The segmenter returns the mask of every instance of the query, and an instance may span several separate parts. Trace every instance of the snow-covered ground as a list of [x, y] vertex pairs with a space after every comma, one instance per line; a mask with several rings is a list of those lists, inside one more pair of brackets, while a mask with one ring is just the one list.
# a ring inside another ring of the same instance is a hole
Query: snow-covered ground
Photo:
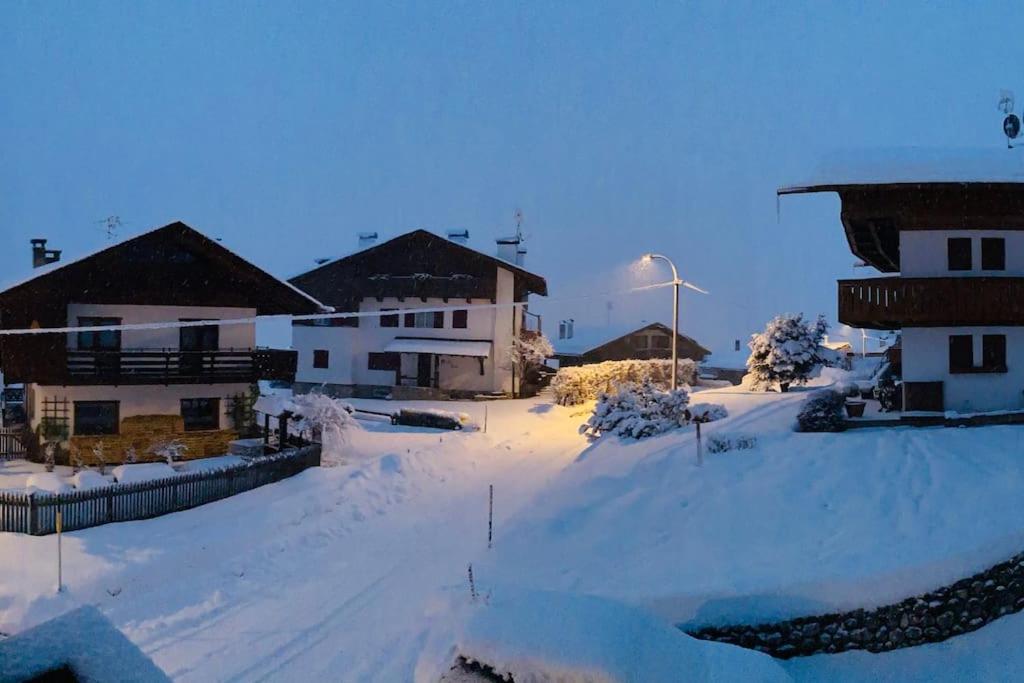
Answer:
[[[698, 456], [692, 428], [637, 442], [606, 438], [592, 444], [577, 433], [587, 408], [554, 406], [548, 399], [415, 405], [464, 411], [487, 431], [445, 432], [367, 421], [349, 437], [344, 465], [307, 471], [291, 479], [193, 510], [144, 521], [99, 527], [64, 535], [64, 574], [67, 592], [55, 594], [55, 540], [0, 533], [0, 631], [16, 632], [82, 604], [94, 604], [175, 680], [411, 680], [426, 656], [460, 629], [451, 606], [468, 600], [467, 565], [472, 561], [481, 610], [516, 608], [518, 594], [593, 595], [611, 613], [639, 608], [657, 623], [714, 623], [792, 616], [888, 602], [961, 578], [1024, 549], [1024, 461], [1020, 461], [1021, 429], [1013, 426], [970, 429], [867, 429], [838, 434], [796, 434], [790, 428], [805, 392], [757, 394], [731, 388], [703, 390], [694, 400], [725, 404], [731, 416], [706, 426], [704, 432], [754, 435], [756, 448]], [[948, 643], [883, 655], [850, 654], [789, 661], [782, 668], [797, 680], [926, 680], [986, 678], [1006, 662], [1000, 649], [1024, 633], [1024, 617], [1012, 617]], [[724, 672], [735, 666], [776, 667], [776, 663], [716, 648], [724, 663], [681, 633], [679, 646], [658, 640], [669, 661], [718, 662]], [[495, 546], [486, 549], [488, 485], [495, 486]], [[492, 630], [463, 630], [463, 644], [495, 646]], [[616, 633], [602, 629], [588, 646], [605, 651]], [[354, 401], [364, 407], [395, 409], [401, 402]], [[609, 670], [625, 671], [623, 660], [606, 651]], [[568, 597], [549, 601], [556, 606], [578, 604]], [[969, 643], [976, 656], [959, 658]]]
[[[40, 475], [46, 474], [44, 464], [23, 460], [0, 461], [0, 490], [23, 491], [32, 488], [45, 488], [33, 485], [43, 479]], [[102, 476], [106, 483], [115, 483], [116, 479], [113, 467], [107, 468], [106, 474], [101, 475], [94, 469], [84, 470], [89, 473], [89, 486], [79, 486], [79, 482], [86, 477], [77, 477], [71, 466], [56, 466], [50, 477], [45, 478], [58, 483], [68, 490], [79, 488], [90, 488], [100, 483], [98, 477]], [[182, 473], [192, 472], [238, 464], [243, 460], [239, 457], [232, 454], [175, 463], [175, 471]], [[128, 474], [124, 480], [135, 482], [168, 476], [167, 466], [151, 467], [154, 463], [141, 463], [136, 465], [121, 466]], [[52, 490], [52, 486], [45, 489]]]

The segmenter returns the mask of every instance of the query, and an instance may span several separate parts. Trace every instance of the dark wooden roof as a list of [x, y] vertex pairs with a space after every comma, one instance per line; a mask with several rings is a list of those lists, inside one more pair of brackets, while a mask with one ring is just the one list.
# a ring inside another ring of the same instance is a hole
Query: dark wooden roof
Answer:
[[[668, 326], [659, 322], [655, 322], [644, 325], [626, 333], [595, 344], [587, 348], [582, 348], [577, 351], [570, 352], [557, 350], [558, 343], [556, 342], [556, 356], [584, 356], [598, 355], [603, 351], [611, 351], [629, 337], [650, 330], [655, 330], [663, 332], [671, 338], [673, 330]], [[693, 357], [700, 359], [712, 352], [702, 346], [694, 339], [679, 332], [677, 343], [679, 347], [680, 357]], [[624, 348], [623, 351], [629, 353], [633, 350]], [[684, 347], [686, 351], [685, 356], [683, 352]]]
[[270, 275], [182, 222], [175, 222], [108, 247], [86, 257], [45, 267], [36, 275], [0, 293], [1, 325], [7, 329], [36, 321], [44, 327], [65, 322], [67, 303], [205, 306], [255, 308], [258, 314], [310, 314], [323, 310], [320, 304], [288, 284]]
[[818, 192], [837, 192], [842, 202], [841, 218], [851, 251], [859, 258], [883, 272], [896, 272], [900, 271], [899, 234], [901, 230], [952, 229], [1003, 229], [1024, 230], [1024, 183], [1002, 182], [931, 182], [925, 183], [845, 184], [826, 184], [782, 189], [778, 194], [792, 194]]
[[356, 305], [363, 297], [380, 297], [495, 298], [497, 267], [511, 271], [515, 278], [515, 297], [520, 301], [529, 293], [547, 295], [547, 285], [545, 279], [518, 266], [475, 250], [424, 230], [415, 230], [367, 249], [325, 264], [291, 279], [291, 283], [324, 303], [343, 309]]

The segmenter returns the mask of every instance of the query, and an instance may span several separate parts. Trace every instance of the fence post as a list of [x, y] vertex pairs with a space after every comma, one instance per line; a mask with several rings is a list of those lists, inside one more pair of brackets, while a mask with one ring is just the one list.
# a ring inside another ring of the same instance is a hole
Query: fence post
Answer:
[[35, 498], [35, 491], [28, 493], [29, 508], [28, 523], [28, 531], [29, 535], [36, 535], [38, 522], [37, 510], [37, 506]]
[[113, 521], [113, 500], [114, 494], [112, 488], [110, 488], [107, 493], [106, 498], [106, 520], [108, 523]]

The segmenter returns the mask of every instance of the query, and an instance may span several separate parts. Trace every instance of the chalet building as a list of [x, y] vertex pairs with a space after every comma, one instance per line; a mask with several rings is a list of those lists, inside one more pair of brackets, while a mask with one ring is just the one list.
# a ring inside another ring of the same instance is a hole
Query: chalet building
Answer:
[[[530, 294], [547, 295], [545, 279], [522, 268], [524, 252], [518, 238], [499, 239], [497, 257], [467, 247], [468, 231], [451, 232], [447, 239], [424, 230], [416, 230], [379, 244], [374, 233], [361, 234], [359, 252], [324, 264], [291, 280], [292, 284], [339, 311], [361, 312], [369, 316], [297, 322], [293, 326], [293, 347], [299, 352], [296, 391], [322, 390], [338, 396], [384, 396], [419, 398], [475, 395], [482, 393], [507, 394], [518, 391], [522, 382], [507, 360], [514, 339], [533, 330], [524, 304]], [[407, 311], [401, 314], [387, 312], [400, 309]]]
[[[67, 428], [68, 450], [89, 461], [93, 444], [103, 441], [106, 460], [116, 463], [130, 445], [142, 460], [156, 442], [177, 438], [188, 446], [187, 458], [223, 454], [235, 433], [252, 385], [259, 379], [293, 380], [296, 361], [295, 352], [256, 348], [254, 323], [220, 325], [215, 321], [273, 314], [310, 314], [325, 311], [321, 304], [295, 288], [275, 278], [183, 223], [176, 222], [108, 247], [78, 260], [42, 265], [31, 278], [0, 292], [0, 329], [84, 327], [82, 332], [0, 336], [0, 365], [7, 382], [25, 382], [25, 407], [29, 424], [34, 430], [45, 422]], [[210, 321], [202, 326], [113, 330], [101, 328], [168, 321]]]
[[[557, 339], [552, 339], [556, 358], [561, 366], [573, 366], [612, 360], [671, 358], [673, 330], [659, 321], [636, 328], [630, 326], [623, 328], [577, 328], [573, 319], [559, 322]], [[677, 344], [678, 358], [690, 358], [698, 363], [711, 352], [688, 336], [679, 333]]]
[[886, 276], [838, 281], [838, 320], [854, 328], [899, 331], [905, 411], [967, 411], [1024, 410], [1024, 171], [1019, 158], [1007, 150], [995, 150], [990, 154], [899, 154], [880, 159], [860, 159], [826, 172], [814, 183], [779, 189], [779, 193], [837, 192], [841, 203], [841, 219], [852, 254]]

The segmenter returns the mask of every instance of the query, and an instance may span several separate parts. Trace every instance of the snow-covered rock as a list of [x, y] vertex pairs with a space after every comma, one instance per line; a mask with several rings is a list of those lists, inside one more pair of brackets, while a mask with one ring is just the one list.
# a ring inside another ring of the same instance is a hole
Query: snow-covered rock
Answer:
[[71, 478], [71, 484], [78, 490], [84, 490], [106, 486], [112, 484], [109, 480], [94, 470], [84, 469], [74, 474]]

